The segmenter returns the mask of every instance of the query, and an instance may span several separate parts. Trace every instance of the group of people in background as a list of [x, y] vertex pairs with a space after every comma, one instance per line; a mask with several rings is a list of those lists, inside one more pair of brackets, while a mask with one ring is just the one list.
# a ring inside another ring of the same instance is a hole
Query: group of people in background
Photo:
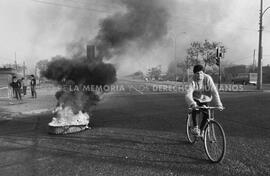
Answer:
[[[13, 76], [12, 79], [12, 81], [9, 86], [10, 86], [11, 90], [12, 88], [11, 94], [11, 98], [16, 98], [21, 104], [22, 100], [22, 94], [24, 97], [27, 93], [27, 80], [24, 78], [18, 79], [17, 76]], [[31, 97], [33, 98], [37, 98], [36, 87], [36, 80], [34, 76], [35, 75], [31, 75], [30, 82], [29, 86], [30, 86], [31, 93]]]

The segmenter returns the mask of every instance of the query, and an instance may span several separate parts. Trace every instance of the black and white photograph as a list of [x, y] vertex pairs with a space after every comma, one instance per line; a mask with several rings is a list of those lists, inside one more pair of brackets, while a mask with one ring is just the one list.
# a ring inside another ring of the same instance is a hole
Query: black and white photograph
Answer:
[[270, 0], [37, 0], [0, 0], [0, 176], [7, 176], [235, 176], [270, 176]]

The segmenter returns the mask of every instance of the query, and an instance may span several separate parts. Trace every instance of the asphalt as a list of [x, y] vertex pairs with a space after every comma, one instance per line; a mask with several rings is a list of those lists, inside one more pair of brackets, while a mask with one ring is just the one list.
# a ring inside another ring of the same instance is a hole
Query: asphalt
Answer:
[[[93, 112], [94, 116], [91, 120], [92, 129], [80, 133], [67, 135], [49, 135], [47, 131], [47, 123], [51, 120], [52, 114], [48, 111], [17, 115], [12, 118], [1, 118], [0, 123], [0, 165], [1, 175], [34, 175], [117, 175], [235, 175], [270, 175], [270, 127], [269, 112], [270, 94], [262, 92], [230, 93], [222, 93], [221, 95], [226, 111], [216, 113], [216, 118], [222, 125], [225, 131], [227, 140], [227, 151], [224, 161], [219, 164], [211, 164], [206, 155], [201, 140], [192, 146], [187, 142], [185, 134], [185, 119], [187, 111], [184, 101], [183, 94], [152, 92], [141, 93], [134, 89], [130, 92], [121, 92], [106, 95]], [[41, 104], [38, 108], [43, 110], [46, 106], [41, 103], [34, 102], [48, 102], [51, 107], [54, 100], [53, 95], [40, 95], [37, 100], [29, 100], [27, 104]], [[27, 108], [20, 107], [25, 111]], [[5, 108], [6, 112], [11, 109]], [[31, 107], [29, 111], [34, 111]]]

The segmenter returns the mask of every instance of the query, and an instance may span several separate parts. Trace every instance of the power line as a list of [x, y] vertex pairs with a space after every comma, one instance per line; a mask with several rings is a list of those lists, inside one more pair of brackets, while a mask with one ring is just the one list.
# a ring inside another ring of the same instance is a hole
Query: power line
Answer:
[[83, 10], [90, 11], [94, 11], [96, 12], [109, 14], [113, 12], [111, 10], [111, 12], [103, 10], [96, 9], [92, 8], [88, 8], [76, 6], [68, 5], [65, 4], [52, 2], [39, 0], [31, 0], [34, 2], [44, 4], [55, 6], [64, 7], [70, 8]]
[[[201, 20], [197, 18], [195, 18], [189, 17], [192, 15], [186, 15], [185, 17], [175, 16], [173, 14], [171, 17], [176, 19], [173, 21], [187, 21], [188, 23], [192, 23], [198, 25], [202, 25]], [[240, 29], [248, 31], [258, 31], [258, 29], [253, 29], [245, 27], [238, 27], [238, 29]], [[222, 27], [225, 31], [225, 29], [224, 28], [230, 29], [228, 27]], [[181, 28], [181, 24], [177, 25], [174, 27], [180, 26]], [[239, 22], [235, 23], [238, 24], [239, 24]], [[218, 27], [218, 28], [222, 28], [220, 27]]]
[[237, 59], [237, 61], [242, 61], [248, 59], [252, 59], [253, 55], [249, 55], [251, 56], [244, 57], [240, 59]]
[[[87, 1], [88, 2], [86, 2], [82, 0], [83, 1], [79, 0], [61, 0], [64, 1], [68, 1], [73, 2], [77, 4], [80, 3], [78, 4], [89, 5], [96, 5], [101, 6], [106, 8], [110, 8], [114, 6], [115, 7], [117, 8], [120, 7], [112, 4], [109, 5], [104, 3], [95, 3]], [[82, 2], [79, 2], [80, 1]]]
[[[239, 59], [232, 60], [235, 62], [233, 63], [236, 63], [240, 61], [244, 61], [250, 59], [252, 59], [252, 56], [251, 55], [246, 57]], [[263, 57], [270, 57], [270, 55], [263, 55]], [[236, 57], [235, 56], [235, 58], [236, 58]]]
[[[249, 28], [241, 27], [237, 27], [238, 31], [239, 30], [245, 31], [258, 32], [258, 30]], [[182, 19], [177, 21], [186, 21], [190, 24], [194, 23], [192, 24], [196, 25], [202, 25], [202, 23], [196, 22], [191, 21], [187, 19]], [[225, 30], [230, 29], [232, 28], [224, 27], [216, 27], [217, 30], [227, 31]], [[182, 27], [184, 26], [182, 26], [179, 24], [180, 25], [175, 25], [174, 28], [178, 29]], [[266, 31], [268, 32], [270, 32], [270, 31]], [[267, 30], [263, 30], [265, 31]]]
[[[61, 3], [52, 2], [40, 0], [32, 0], [33, 2], [45, 4], [50, 5], [62, 7], [72, 8], [75, 9], [79, 9], [89, 11], [94, 11], [96, 12], [109, 14], [113, 13], [113, 12], [109, 10], [102, 10], [91, 8], [82, 7], [69, 5]], [[186, 21], [190, 23], [197, 24], [195, 25], [200, 25], [202, 24], [198, 22], [194, 22], [199, 19], [191, 18], [189, 18], [185, 17], [185, 19], [176, 20], [179, 21]], [[259, 30], [253, 29], [242, 27], [241, 27], [237, 29], [240, 29], [248, 31], [257, 31]], [[95, 4], [93, 3], [79, 2], [79, 4], [85, 5], [88, 4]], [[78, 4], [78, 1], [74, 0], [64, 0], [66, 1], [70, 1], [77, 2]], [[171, 17], [178, 18], [183, 18], [178, 16], [173, 16]], [[181, 25], [177, 25], [173, 28], [176, 28]], [[103, 7], [108, 7], [108, 6], [104, 4]], [[266, 32], [270, 32], [270, 31], [264, 30]], [[224, 28], [220, 30], [226, 30]], [[229, 29], [228, 27], [227, 29]]]

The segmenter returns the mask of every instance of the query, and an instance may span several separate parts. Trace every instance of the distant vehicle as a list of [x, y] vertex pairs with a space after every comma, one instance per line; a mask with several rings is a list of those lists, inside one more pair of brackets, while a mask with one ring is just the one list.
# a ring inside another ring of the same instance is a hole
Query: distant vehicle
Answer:
[[241, 84], [245, 85], [249, 84], [256, 85], [257, 83], [257, 73], [239, 73], [236, 77], [232, 79], [233, 84]]

